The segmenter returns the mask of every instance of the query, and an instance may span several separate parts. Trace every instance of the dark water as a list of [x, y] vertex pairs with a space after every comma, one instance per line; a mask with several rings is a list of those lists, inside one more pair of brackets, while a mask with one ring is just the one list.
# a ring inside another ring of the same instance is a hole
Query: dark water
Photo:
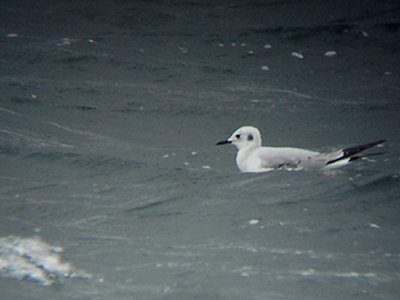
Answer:
[[[329, 2], [239, 1], [47, 2], [3, 1], [0, 6], [0, 87], [2, 92], [0, 110], [0, 299], [398, 299], [400, 295], [399, 183], [400, 115], [399, 81], [400, 77], [400, 4], [396, 1]], [[235, 165], [233, 147], [217, 148], [214, 144], [242, 125], [254, 125], [262, 132], [264, 145], [304, 147], [315, 150], [329, 150], [383, 138], [389, 139], [383, 148], [384, 154], [331, 173], [281, 171], [262, 174], [240, 174]]]

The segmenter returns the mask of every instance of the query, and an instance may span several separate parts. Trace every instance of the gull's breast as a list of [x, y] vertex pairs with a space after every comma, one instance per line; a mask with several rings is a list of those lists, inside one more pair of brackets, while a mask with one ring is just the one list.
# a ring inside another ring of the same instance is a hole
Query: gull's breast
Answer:
[[268, 170], [264, 168], [262, 159], [257, 155], [256, 149], [244, 149], [237, 152], [236, 162], [238, 167], [241, 172], [252, 172], [250, 173], [264, 172]]

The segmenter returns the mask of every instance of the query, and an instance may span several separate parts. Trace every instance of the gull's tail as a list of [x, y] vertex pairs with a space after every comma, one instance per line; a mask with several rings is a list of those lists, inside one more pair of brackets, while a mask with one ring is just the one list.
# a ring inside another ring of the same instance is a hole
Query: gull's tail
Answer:
[[344, 161], [348, 162], [360, 159], [364, 157], [383, 154], [383, 152], [378, 153], [374, 153], [363, 155], [355, 155], [357, 154], [368, 149], [386, 142], [386, 140], [380, 140], [373, 142], [369, 143], [348, 148], [344, 149], [339, 152], [340, 156], [331, 160], [329, 160], [326, 164], [327, 166], [330, 165]]

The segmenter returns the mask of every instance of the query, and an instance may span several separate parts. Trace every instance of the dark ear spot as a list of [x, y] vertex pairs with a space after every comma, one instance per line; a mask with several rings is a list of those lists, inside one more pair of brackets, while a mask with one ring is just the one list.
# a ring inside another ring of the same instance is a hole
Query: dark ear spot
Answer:
[[254, 135], [249, 134], [247, 139], [249, 140], [247, 141], [252, 141], [254, 139], [253, 136]]

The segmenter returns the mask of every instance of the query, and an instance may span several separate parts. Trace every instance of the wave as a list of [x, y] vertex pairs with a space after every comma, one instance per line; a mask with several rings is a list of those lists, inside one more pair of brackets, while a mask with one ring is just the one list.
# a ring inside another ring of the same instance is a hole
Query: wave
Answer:
[[50, 162], [59, 162], [70, 167], [84, 170], [93, 171], [101, 171], [101, 175], [117, 172], [121, 172], [127, 170], [141, 168], [146, 164], [136, 160], [128, 160], [120, 158], [103, 156], [94, 156], [68, 152], [69, 153], [57, 152], [35, 152], [25, 156], [24, 159], [28, 160], [32, 160]]
[[355, 184], [354, 189], [354, 190], [360, 194], [367, 194], [379, 192], [383, 192], [386, 193], [391, 190], [395, 189], [399, 189], [400, 183], [400, 175], [398, 174], [392, 174], [388, 175], [387, 174], [383, 175], [377, 176], [366, 182], [363, 182], [359, 184]]
[[37, 282], [45, 286], [52, 285], [56, 283], [60, 283], [67, 278], [91, 279], [92, 275], [84, 271], [75, 269], [70, 263], [62, 261], [60, 254], [63, 250], [61, 247], [55, 247], [48, 244], [39, 237], [26, 238], [14, 236], [9, 236], [0, 238], [0, 276], [8, 277], [19, 280], [29, 280]]

